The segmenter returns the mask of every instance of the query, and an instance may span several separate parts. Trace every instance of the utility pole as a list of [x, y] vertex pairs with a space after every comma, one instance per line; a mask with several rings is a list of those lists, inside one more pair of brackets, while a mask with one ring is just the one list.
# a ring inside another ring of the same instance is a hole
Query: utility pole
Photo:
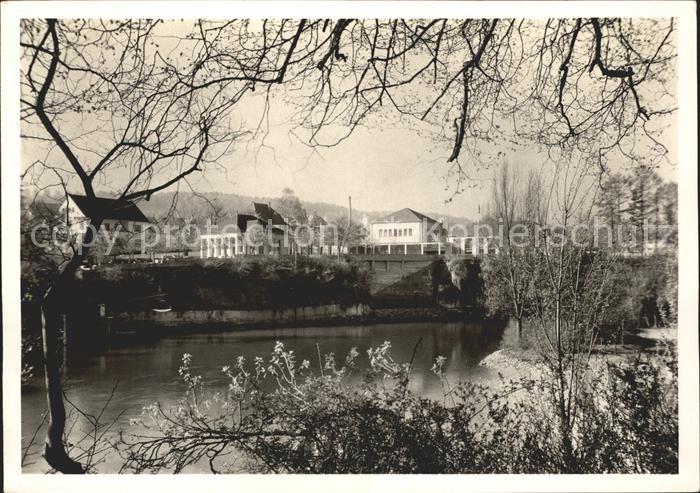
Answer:
[[349, 208], [348, 225], [348, 229], [347, 236], [348, 238], [346, 242], [348, 245], [348, 253], [350, 253], [349, 241], [351, 236], [352, 224], [352, 210], [351, 197], [349, 194], [348, 198]]

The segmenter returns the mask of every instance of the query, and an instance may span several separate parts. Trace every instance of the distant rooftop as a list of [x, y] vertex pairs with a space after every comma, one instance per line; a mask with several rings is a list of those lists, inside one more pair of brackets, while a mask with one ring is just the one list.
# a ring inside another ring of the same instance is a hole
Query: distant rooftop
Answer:
[[255, 212], [255, 216], [260, 220], [266, 223], [269, 221], [271, 221], [273, 225], [287, 225], [287, 224], [281, 215], [271, 207], [267, 204], [255, 202], [253, 202]]
[[139, 222], [150, 222], [149, 220], [133, 202], [124, 201], [120, 202], [116, 199], [101, 197], [97, 197], [90, 199], [83, 195], [73, 194], [69, 194], [70, 197], [83, 214], [87, 217], [101, 217], [105, 219]]
[[421, 213], [409, 208], [405, 208], [385, 216], [373, 222], [376, 223], [394, 223], [423, 222], [424, 219], [428, 224], [439, 222], [434, 219]]

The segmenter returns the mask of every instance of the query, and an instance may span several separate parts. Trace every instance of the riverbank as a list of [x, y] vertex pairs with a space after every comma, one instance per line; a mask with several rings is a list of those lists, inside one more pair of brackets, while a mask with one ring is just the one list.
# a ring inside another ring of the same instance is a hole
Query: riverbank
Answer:
[[153, 312], [123, 313], [106, 319], [102, 322], [110, 325], [105, 331], [111, 336], [171, 332], [241, 331], [270, 328], [334, 326], [426, 322], [449, 322], [468, 321], [474, 318], [469, 311], [446, 308], [439, 306], [397, 307], [376, 308], [365, 305], [355, 305], [344, 307], [337, 305], [325, 305], [316, 307], [303, 307], [280, 310], [257, 310], [253, 311], [225, 310]]
[[[606, 363], [620, 363], [631, 360], [641, 355], [647, 357], [651, 361], [660, 361], [670, 348], [674, 347], [677, 342], [677, 328], [666, 328], [642, 329], [630, 334], [636, 338], [643, 340], [644, 344], [635, 343], [617, 344], [597, 344], [592, 349], [590, 363], [592, 367], [601, 367]], [[535, 379], [543, 374], [546, 369], [534, 348], [505, 347], [494, 352], [484, 358], [478, 365], [494, 370], [508, 380], [528, 379]]]

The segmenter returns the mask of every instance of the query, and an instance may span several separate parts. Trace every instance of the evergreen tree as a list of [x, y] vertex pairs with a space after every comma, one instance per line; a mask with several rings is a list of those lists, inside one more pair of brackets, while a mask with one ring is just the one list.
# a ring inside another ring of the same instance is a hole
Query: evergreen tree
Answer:
[[600, 218], [606, 226], [610, 227], [610, 245], [613, 246], [618, 242], [617, 230], [624, 225], [624, 213], [627, 206], [628, 196], [625, 181], [625, 177], [618, 173], [610, 175], [603, 181], [595, 203]]
[[636, 246], [643, 252], [645, 239], [655, 239], [654, 228], [649, 226], [654, 226], [659, 206], [657, 193], [663, 182], [654, 169], [643, 166], [639, 166], [632, 171], [627, 180], [630, 192], [630, 196], [628, 210], [630, 222], [636, 229]]

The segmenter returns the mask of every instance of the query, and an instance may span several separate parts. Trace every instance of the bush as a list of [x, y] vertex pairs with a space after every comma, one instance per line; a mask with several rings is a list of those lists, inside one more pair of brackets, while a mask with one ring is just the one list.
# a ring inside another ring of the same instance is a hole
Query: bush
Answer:
[[150, 309], [155, 298], [163, 298], [175, 309], [277, 309], [300, 306], [309, 306], [334, 303], [348, 305], [369, 301], [368, 272], [355, 263], [323, 258], [299, 257], [295, 260], [289, 257], [246, 257], [230, 259], [207, 259], [186, 264], [175, 264], [127, 266], [107, 266], [84, 274], [84, 279], [80, 286], [91, 303], [108, 302], [108, 308], [113, 311], [128, 311]]
[[[507, 439], [503, 441], [503, 454], [513, 466], [510, 471], [522, 473], [636, 473], [672, 474], [678, 472], [678, 432], [677, 375], [663, 363], [637, 360], [616, 364], [609, 363], [590, 371], [575, 403], [577, 407], [577, 418], [571, 431], [573, 456], [568, 464], [559, 444], [561, 437], [552, 400], [545, 397], [554, 389], [545, 379], [534, 384], [536, 398], [529, 398], [519, 404], [519, 413], [515, 414], [512, 408], [505, 413], [508, 421], [504, 428]], [[507, 447], [514, 444], [511, 455]]]
[[626, 258], [617, 263], [612, 285], [614, 289], [612, 301], [607, 311], [607, 325], [612, 327], [623, 326], [645, 327], [669, 325], [675, 323], [675, 312], [677, 308], [677, 255], [665, 255], [659, 254], [650, 257], [634, 258]]
[[213, 472], [231, 472], [235, 470], [225, 459], [234, 451], [247, 457], [247, 471], [302, 473], [639, 473], [667, 473], [677, 471], [677, 412], [674, 365], [664, 369], [640, 360], [591, 372], [578, 399], [579, 417], [573, 431], [573, 462], [563, 460], [549, 378], [504, 382], [492, 389], [474, 383], [449, 384], [442, 370], [446, 359], [438, 357], [432, 370], [443, 386], [443, 400], [437, 401], [418, 397], [409, 390], [411, 363], [400, 364], [391, 359], [389, 342], [368, 351], [369, 369], [363, 372], [363, 384], [349, 384], [349, 377], [358, 372], [358, 353], [352, 349], [338, 368], [334, 354], [327, 355], [317, 373], [309, 361], [297, 362], [292, 351], [286, 351], [278, 341], [268, 360], [258, 357], [250, 365], [240, 357], [234, 366], [221, 369], [229, 381], [226, 393], [205, 391], [204, 381], [190, 373], [191, 355], [184, 355], [180, 373], [188, 389], [176, 408], [164, 409], [157, 404], [144, 408], [144, 419], [138, 421], [149, 432], [126, 436], [120, 447], [125, 459], [124, 469], [136, 472], [172, 470], [177, 473], [192, 465], [208, 463]]

